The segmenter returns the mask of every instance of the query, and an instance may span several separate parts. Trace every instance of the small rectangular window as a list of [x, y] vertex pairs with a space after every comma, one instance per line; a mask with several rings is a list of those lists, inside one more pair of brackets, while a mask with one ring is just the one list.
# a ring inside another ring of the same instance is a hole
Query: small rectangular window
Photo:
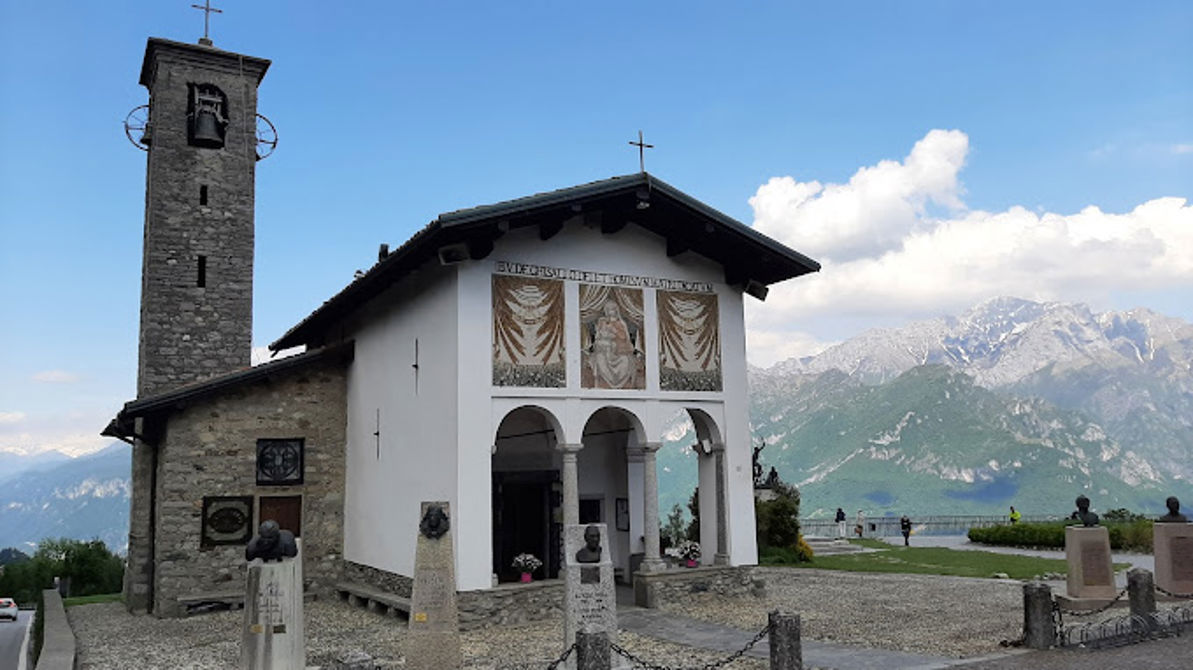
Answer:
[[199, 200], [200, 200], [199, 204], [202, 206], [206, 206], [208, 203], [208, 185], [201, 185], [200, 190]]
[[197, 287], [205, 287], [206, 283], [207, 263], [207, 258], [203, 255], [198, 256], [197, 277]]

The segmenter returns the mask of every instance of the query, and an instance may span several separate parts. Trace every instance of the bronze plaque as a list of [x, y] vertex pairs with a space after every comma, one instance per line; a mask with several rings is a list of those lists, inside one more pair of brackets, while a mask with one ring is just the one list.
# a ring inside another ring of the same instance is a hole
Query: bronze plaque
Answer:
[[1106, 545], [1100, 542], [1085, 543], [1081, 548], [1081, 562], [1083, 581], [1083, 585], [1088, 586], [1113, 585], [1113, 580], [1110, 562], [1110, 557]]
[[1179, 536], [1171, 538], [1170, 547], [1171, 573], [1173, 581], [1180, 582], [1193, 581], [1193, 536]]
[[582, 567], [580, 570], [581, 584], [600, 584], [600, 567]]

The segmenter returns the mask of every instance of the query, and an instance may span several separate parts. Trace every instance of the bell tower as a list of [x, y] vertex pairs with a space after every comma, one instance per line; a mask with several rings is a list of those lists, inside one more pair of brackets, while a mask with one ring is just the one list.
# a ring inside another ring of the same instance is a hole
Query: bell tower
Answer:
[[257, 159], [257, 88], [271, 62], [213, 48], [209, 40], [196, 46], [152, 37], [146, 49], [139, 82], [149, 90], [148, 121], [140, 144], [148, 151], [139, 341], [138, 398], [248, 366], [251, 354], [255, 166]]

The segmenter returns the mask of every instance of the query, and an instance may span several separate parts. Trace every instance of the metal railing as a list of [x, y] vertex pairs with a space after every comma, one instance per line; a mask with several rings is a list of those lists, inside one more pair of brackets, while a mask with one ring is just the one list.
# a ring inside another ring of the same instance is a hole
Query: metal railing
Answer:
[[[932, 515], [910, 517], [915, 534], [920, 535], [950, 535], [965, 534], [969, 529], [1009, 524], [1007, 515]], [[899, 516], [877, 516], [865, 518], [863, 537], [880, 537], [897, 536], [901, 534]], [[801, 532], [806, 536], [837, 537], [837, 523], [830, 518], [804, 518], [800, 520]], [[1020, 523], [1058, 521], [1066, 517], [1056, 515], [1023, 515]], [[847, 537], [856, 537], [854, 530], [856, 523], [856, 516], [848, 516], [845, 522]]]

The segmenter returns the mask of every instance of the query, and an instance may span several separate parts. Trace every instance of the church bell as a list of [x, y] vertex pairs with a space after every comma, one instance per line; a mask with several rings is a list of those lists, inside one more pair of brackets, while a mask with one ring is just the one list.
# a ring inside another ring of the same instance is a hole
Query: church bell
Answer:
[[219, 131], [219, 121], [211, 110], [199, 110], [196, 114], [193, 121], [194, 126], [192, 136], [194, 145], [209, 148], [223, 148], [224, 140]]

